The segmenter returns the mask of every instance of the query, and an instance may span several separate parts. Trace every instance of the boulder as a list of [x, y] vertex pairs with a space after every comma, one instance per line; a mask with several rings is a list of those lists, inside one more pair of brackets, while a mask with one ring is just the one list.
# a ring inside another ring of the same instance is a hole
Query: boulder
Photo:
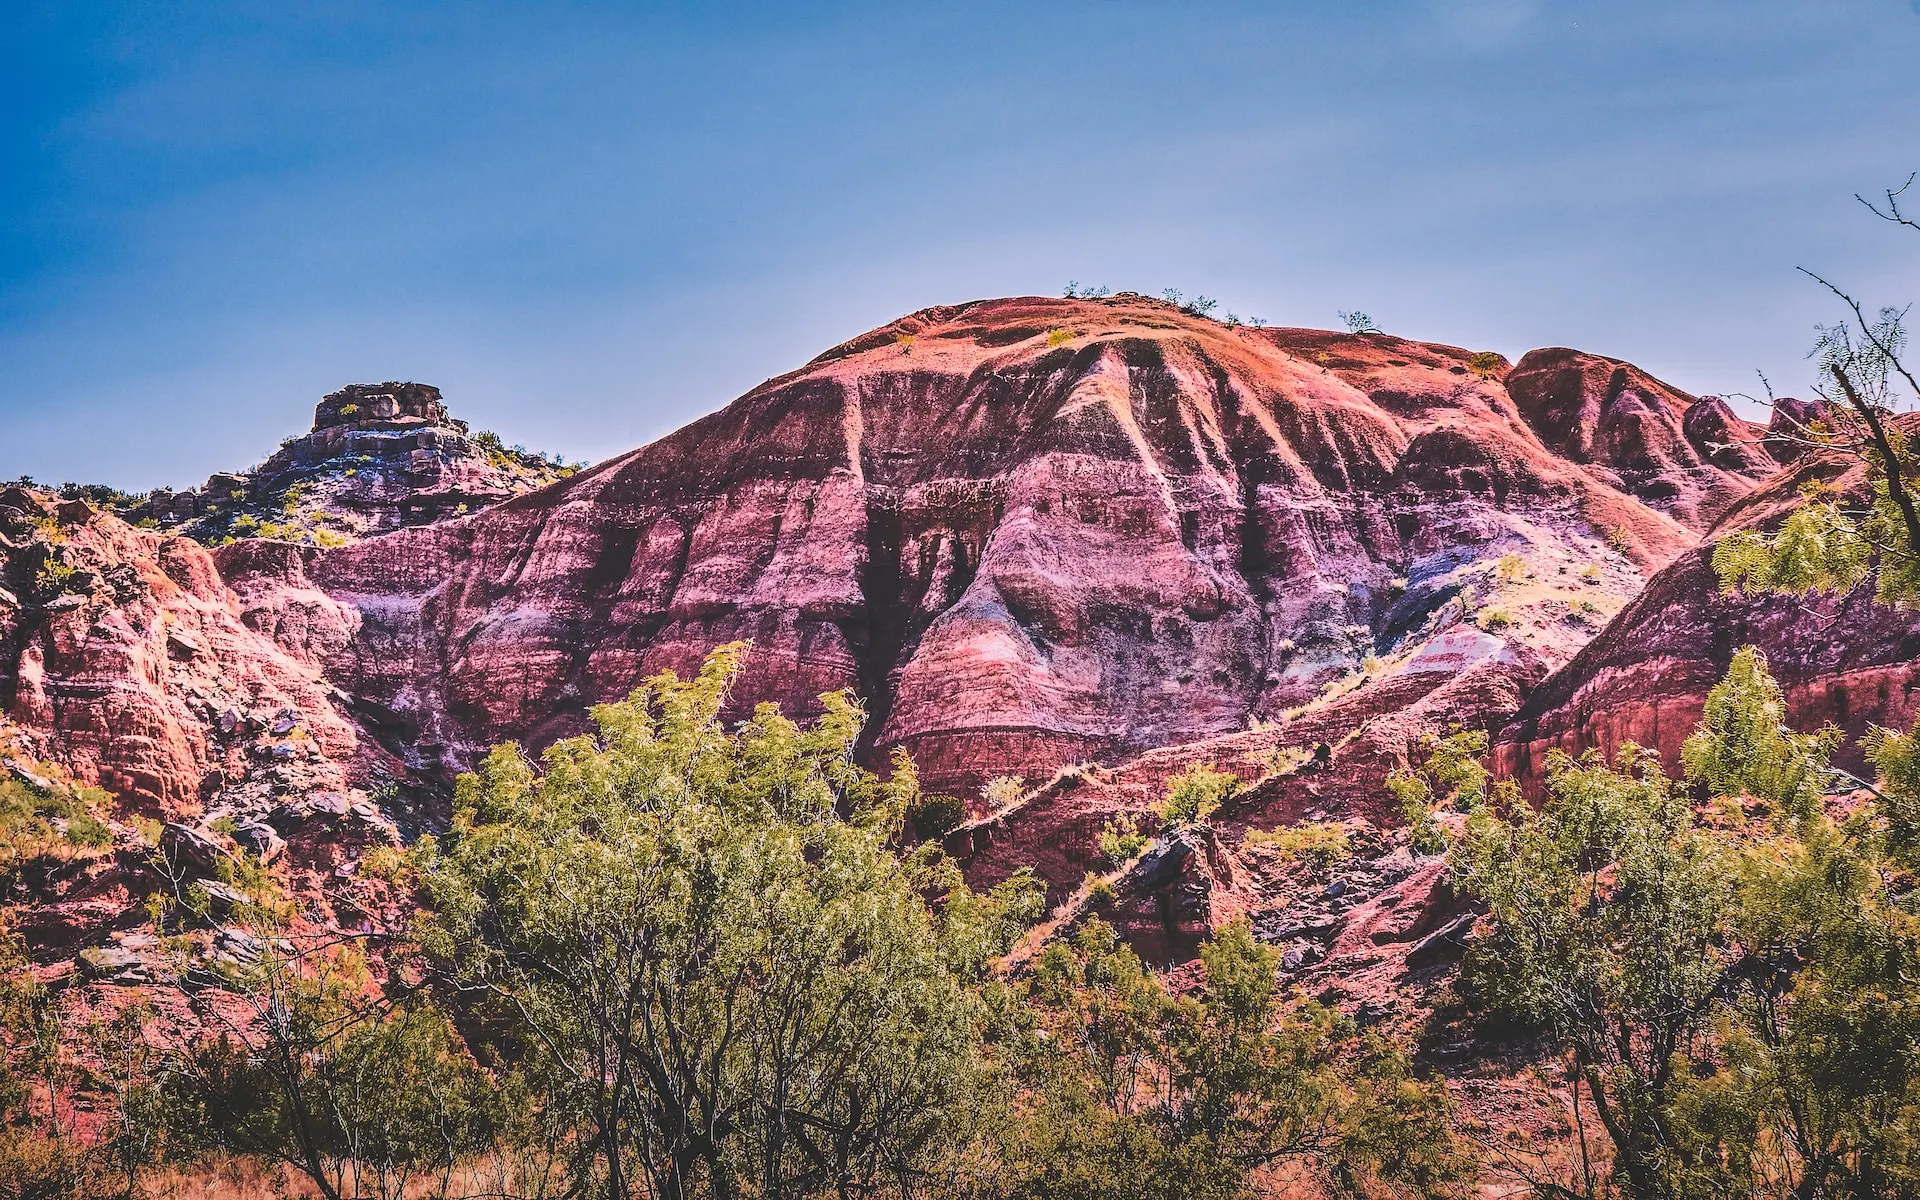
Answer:
[[246, 894], [232, 885], [216, 881], [204, 881], [198, 885], [204, 892], [208, 901], [210, 914], [217, 917], [228, 915], [245, 905], [248, 901]]
[[161, 852], [176, 871], [182, 871], [192, 878], [210, 878], [217, 874], [221, 863], [231, 859], [231, 855], [216, 833], [208, 829], [175, 822], [164, 826], [160, 841]]
[[92, 947], [82, 951], [77, 957], [77, 963], [82, 975], [88, 979], [122, 985], [135, 985], [151, 983], [152, 979], [141, 956], [133, 951], [120, 946]]
[[271, 825], [264, 822], [248, 821], [240, 824], [235, 828], [234, 839], [237, 845], [258, 857], [263, 863], [271, 865], [285, 854], [286, 842]]
[[55, 509], [55, 514], [60, 524], [68, 526], [86, 525], [98, 515], [98, 510], [90, 503], [82, 499], [73, 499], [60, 502]]
[[43, 519], [50, 515], [45, 505], [32, 493], [16, 485], [0, 490], [0, 505], [17, 511], [34, 520]]

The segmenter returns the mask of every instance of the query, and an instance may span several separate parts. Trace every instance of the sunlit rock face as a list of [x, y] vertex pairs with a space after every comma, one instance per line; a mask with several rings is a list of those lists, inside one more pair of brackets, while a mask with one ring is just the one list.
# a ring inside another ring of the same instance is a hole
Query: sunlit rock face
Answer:
[[[1493, 637], [1520, 687], [1566, 659], [1653, 570], [1693, 544], [1706, 520], [1773, 463], [1745, 446], [1763, 433], [1718, 410], [1693, 424], [1740, 449], [1702, 451], [1685, 431], [1694, 402], [1629, 367], [1564, 351], [1528, 370], [1538, 388], [1510, 395], [1506, 363], [1391, 337], [1228, 326], [1140, 296], [1100, 300], [1006, 299], [919, 312], [840, 346], [661, 441], [485, 512], [328, 551], [305, 550], [296, 583], [353, 610], [353, 637], [318, 653], [332, 681], [386, 720], [391, 748], [418, 770], [445, 776], [500, 739], [539, 744], [584, 727], [586, 711], [660, 669], [690, 670], [713, 645], [744, 637], [755, 644], [735, 698], [806, 714], [822, 691], [852, 687], [870, 709], [869, 751], [907, 747], [935, 786], [966, 788], [995, 773], [1043, 773], [1068, 760], [1106, 761], [1271, 720], [1359, 673], [1443, 679], [1419, 647], [1465, 622]], [[237, 561], [232, 579], [263, 627], [280, 625], [271, 581]], [[1543, 441], [1566, 413], [1596, 433]], [[1503, 556], [1522, 561], [1513, 578], [1492, 578]]]

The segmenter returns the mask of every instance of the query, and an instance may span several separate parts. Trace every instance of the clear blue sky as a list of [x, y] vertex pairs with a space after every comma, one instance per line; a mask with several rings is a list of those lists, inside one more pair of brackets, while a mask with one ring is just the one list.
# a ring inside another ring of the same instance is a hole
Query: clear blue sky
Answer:
[[1692, 391], [1754, 390], [1757, 366], [1786, 394], [1805, 388], [1811, 327], [1834, 310], [1795, 266], [1827, 271], [1875, 303], [1920, 299], [1920, 238], [1874, 223], [1852, 200], [1920, 169], [1920, 0], [1312, 0], [947, 4], [196, 3], [10, 0], [0, 7], [0, 475], [178, 486], [254, 462], [308, 423], [317, 396], [347, 382], [403, 378], [441, 385], [456, 413], [532, 447], [595, 460], [650, 440], [842, 339], [914, 308], [984, 296], [1058, 292], [1066, 280], [1151, 291], [1173, 286], [1280, 324], [1332, 325], [1337, 309], [1364, 309], [1392, 333], [1508, 352], [1561, 343], [1628, 358]]

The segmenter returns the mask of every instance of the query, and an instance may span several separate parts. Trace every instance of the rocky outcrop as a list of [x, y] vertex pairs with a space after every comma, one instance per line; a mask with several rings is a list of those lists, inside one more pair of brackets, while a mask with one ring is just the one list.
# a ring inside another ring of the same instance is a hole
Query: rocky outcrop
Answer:
[[[108, 788], [130, 810], [170, 816], [199, 811], [205, 799], [229, 790], [256, 792], [262, 805], [273, 791], [327, 783], [343, 787], [345, 766], [378, 749], [365, 741], [314, 664], [299, 660], [242, 619], [242, 604], [223, 581], [210, 552], [188, 539], [133, 527], [82, 502], [63, 502], [16, 487], [0, 495], [0, 718], [33, 738], [40, 756], [58, 760], [82, 780]], [[339, 623], [351, 611], [315, 597], [315, 623]]]
[[255, 538], [339, 545], [393, 529], [426, 524], [476, 511], [570, 475], [573, 469], [516, 447], [508, 448], [493, 434], [470, 435], [467, 423], [451, 417], [438, 389], [422, 383], [352, 384], [320, 400], [310, 433], [287, 440], [266, 462], [246, 473], [216, 473], [203, 488], [183, 492], [155, 491], [126, 513], [134, 521], [146, 519], [209, 543]]
[[1749, 490], [1754, 481], [1774, 472], [1777, 463], [1761, 444], [1764, 431], [1740, 419], [1720, 397], [1694, 398], [1622, 361], [1562, 348], [1536, 350], [1523, 357], [1506, 379], [1507, 388], [1525, 419], [1550, 449], [1595, 471], [1610, 482], [1697, 531], [1703, 531]]

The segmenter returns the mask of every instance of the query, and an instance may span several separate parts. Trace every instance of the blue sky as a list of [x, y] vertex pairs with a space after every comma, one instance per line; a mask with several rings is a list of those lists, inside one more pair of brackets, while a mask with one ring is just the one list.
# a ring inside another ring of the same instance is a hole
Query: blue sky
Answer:
[[1758, 367], [1786, 394], [1804, 390], [1812, 326], [1835, 309], [1794, 267], [1821, 269], [1875, 303], [1920, 299], [1920, 239], [1876, 223], [1853, 202], [1920, 169], [1920, 0], [1443, 0], [950, 4], [193, 3], [11, 3], [0, 6], [0, 475], [178, 487], [257, 460], [308, 423], [318, 395], [348, 382], [403, 378], [441, 385], [456, 413], [527, 446], [595, 460], [650, 440], [847, 337], [918, 307], [1001, 294], [1056, 294], [1067, 280], [1149, 291], [1173, 286], [1280, 324], [1333, 325], [1336, 309], [1365, 309], [1389, 332], [1509, 353], [1560, 343], [1627, 358], [1692, 391], [1755, 391]]

